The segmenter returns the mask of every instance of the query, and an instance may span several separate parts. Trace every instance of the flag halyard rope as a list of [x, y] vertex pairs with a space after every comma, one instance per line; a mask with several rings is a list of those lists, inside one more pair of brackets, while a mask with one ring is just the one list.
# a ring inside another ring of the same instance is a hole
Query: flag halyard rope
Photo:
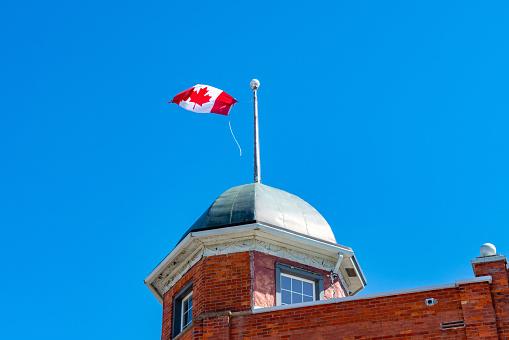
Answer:
[[240, 154], [241, 157], [242, 155], [242, 151], [240, 146], [234, 135], [234, 133], [233, 133], [230, 121], [229, 119], [229, 125], [230, 131], [232, 135], [232, 136], [237, 144], [239, 148]]

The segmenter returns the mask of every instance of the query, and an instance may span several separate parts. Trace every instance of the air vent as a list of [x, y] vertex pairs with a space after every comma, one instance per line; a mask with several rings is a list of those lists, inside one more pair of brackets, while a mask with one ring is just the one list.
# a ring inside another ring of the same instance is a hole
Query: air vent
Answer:
[[454, 321], [446, 322], [441, 323], [441, 329], [443, 330], [447, 330], [459, 328], [464, 328], [465, 326], [463, 319], [458, 321]]
[[352, 268], [345, 268], [346, 274], [347, 272], [348, 277], [355, 277], [357, 276], [355, 270]]

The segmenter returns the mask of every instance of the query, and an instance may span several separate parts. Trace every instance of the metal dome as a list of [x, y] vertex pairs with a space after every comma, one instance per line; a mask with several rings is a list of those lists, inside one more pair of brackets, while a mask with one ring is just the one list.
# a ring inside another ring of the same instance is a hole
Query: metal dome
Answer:
[[335, 238], [329, 225], [319, 212], [306, 202], [298, 197], [287, 192], [258, 183], [252, 183], [231, 188], [218, 197], [204, 213], [183, 236], [181, 240], [192, 232], [222, 228], [251, 223], [261, 223], [296, 234], [302, 235], [330, 243], [336, 244]]

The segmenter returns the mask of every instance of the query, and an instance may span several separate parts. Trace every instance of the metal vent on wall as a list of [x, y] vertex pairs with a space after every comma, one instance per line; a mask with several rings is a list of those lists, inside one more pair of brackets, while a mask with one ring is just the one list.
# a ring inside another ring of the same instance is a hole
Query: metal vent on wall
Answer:
[[355, 277], [357, 276], [355, 271], [354, 268], [345, 268], [346, 274], [347, 272], [348, 277]]
[[458, 320], [460, 321], [456, 321], [442, 322], [441, 324], [441, 328], [442, 330], [446, 330], [460, 328], [464, 328], [465, 326], [465, 324], [463, 320]]

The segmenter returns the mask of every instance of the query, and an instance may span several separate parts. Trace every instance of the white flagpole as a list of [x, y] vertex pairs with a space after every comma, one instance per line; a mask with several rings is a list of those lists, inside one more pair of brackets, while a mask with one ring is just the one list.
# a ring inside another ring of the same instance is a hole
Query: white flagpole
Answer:
[[261, 174], [260, 161], [259, 138], [258, 116], [258, 112], [257, 91], [260, 83], [257, 79], [253, 79], [250, 83], [251, 87], [253, 91], [254, 113], [254, 183], [261, 183]]

